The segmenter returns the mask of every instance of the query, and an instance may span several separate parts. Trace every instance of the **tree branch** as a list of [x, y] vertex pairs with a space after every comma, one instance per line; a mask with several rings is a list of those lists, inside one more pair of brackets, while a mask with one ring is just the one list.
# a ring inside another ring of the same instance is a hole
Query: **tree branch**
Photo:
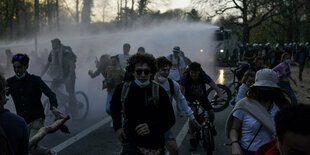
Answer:
[[54, 123], [48, 126], [43, 127], [39, 129], [38, 133], [36, 134], [32, 137], [30, 137], [29, 144], [29, 148], [33, 147], [34, 146], [46, 136], [47, 134], [52, 133], [56, 131], [63, 125], [64, 125], [65, 122], [70, 119], [70, 116], [66, 116], [65, 118], [56, 120]]

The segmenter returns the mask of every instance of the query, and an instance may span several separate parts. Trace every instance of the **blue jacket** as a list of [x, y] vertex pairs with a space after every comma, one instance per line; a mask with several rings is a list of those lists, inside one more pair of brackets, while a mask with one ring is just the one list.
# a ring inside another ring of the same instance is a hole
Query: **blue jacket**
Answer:
[[2, 127], [10, 145], [11, 145], [13, 152], [14, 150], [14, 155], [28, 155], [28, 148], [29, 142], [28, 129], [26, 124], [23, 118], [19, 116], [9, 112], [10, 111], [7, 110], [0, 112], [0, 124]]

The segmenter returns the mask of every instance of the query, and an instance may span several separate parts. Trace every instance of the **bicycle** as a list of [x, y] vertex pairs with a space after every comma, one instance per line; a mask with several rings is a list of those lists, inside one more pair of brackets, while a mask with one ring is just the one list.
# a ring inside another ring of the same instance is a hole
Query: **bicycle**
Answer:
[[218, 88], [219, 88], [223, 98], [225, 99], [222, 101], [217, 101], [218, 96], [215, 90], [211, 87], [206, 92], [208, 100], [209, 100], [212, 107], [215, 112], [219, 112], [227, 108], [232, 97], [232, 96], [231, 92], [227, 86], [219, 84], [217, 84]]
[[[66, 113], [72, 114], [71, 115], [73, 120], [79, 121], [83, 120], [87, 117], [89, 110], [89, 101], [87, 96], [85, 92], [81, 91], [77, 91], [75, 92], [76, 106], [73, 110], [72, 112], [72, 108], [69, 103], [69, 95], [67, 95], [63, 93], [60, 91], [56, 91], [56, 93], [58, 100], [58, 108]], [[51, 121], [54, 119], [54, 115], [52, 113], [50, 109], [49, 99], [46, 99], [43, 104], [44, 110], [47, 122]], [[52, 81], [44, 81], [49, 83]]]
[[198, 118], [195, 119], [200, 123], [201, 127], [201, 128], [195, 135], [197, 140], [202, 141], [202, 145], [207, 155], [213, 155], [213, 152], [215, 148], [214, 137], [216, 135], [215, 131], [216, 132], [212, 122], [209, 120], [209, 116], [207, 111], [204, 109], [202, 107], [199, 102], [191, 102], [189, 107], [193, 107], [197, 109], [197, 114]]

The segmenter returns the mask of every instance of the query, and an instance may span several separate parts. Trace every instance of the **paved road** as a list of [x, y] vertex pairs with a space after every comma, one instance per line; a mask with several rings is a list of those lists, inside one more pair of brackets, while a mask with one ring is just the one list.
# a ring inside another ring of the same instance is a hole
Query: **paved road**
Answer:
[[[57, 154], [64, 155], [76, 155], [80, 154], [83, 155], [87, 154], [96, 155], [109, 155], [118, 154], [121, 148], [121, 145], [116, 136], [111, 126], [110, 127], [111, 118], [104, 113], [105, 105], [101, 104], [105, 102], [106, 91], [99, 95], [88, 90], [85, 89], [94, 87], [100, 90], [100, 85], [85, 83], [79, 89], [81, 89], [88, 93], [88, 97], [90, 98], [90, 113], [86, 120], [82, 122], [74, 122], [70, 120], [66, 123], [72, 133], [68, 135], [58, 132], [49, 135], [42, 140], [40, 144], [53, 149]], [[194, 155], [205, 154], [201, 146], [194, 152], [189, 152], [189, 140], [187, 122], [187, 118], [183, 117], [176, 113], [177, 119], [176, 123], [173, 128], [173, 132], [177, 137], [177, 141], [179, 145], [181, 155], [187, 155], [191, 154]], [[215, 138], [215, 149], [214, 154], [219, 155], [230, 154], [230, 147], [223, 144], [230, 142], [225, 136], [224, 128], [227, 115], [232, 108], [229, 107], [223, 111], [216, 114], [215, 124], [218, 134]], [[213, 77], [211, 71], [207, 71], [215, 81], [220, 82], [224, 79], [218, 79], [218, 77], [226, 78], [225, 84], [232, 77], [226, 67], [223, 77], [220, 74], [222, 68], [218, 68], [212, 72], [214, 76]], [[101, 82], [99, 79], [97, 83]]]
[[[89, 122], [89, 126], [85, 125], [79, 129], [88, 126], [83, 130], [79, 131], [75, 131], [69, 136], [64, 135], [58, 132], [46, 138], [42, 143], [49, 147], [53, 146], [59, 155], [78, 154], [89, 154], [93, 155], [98, 154], [110, 155], [116, 154], [120, 151], [121, 147], [120, 143], [117, 139], [111, 126], [110, 125], [110, 117], [105, 118], [97, 122], [98, 126], [96, 126], [96, 122]], [[191, 154], [195, 155], [204, 154], [204, 152], [201, 146], [198, 147], [197, 151], [193, 152], [189, 152], [189, 137], [187, 133], [187, 119], [177, 114], [177, 122], [173, 128], [173, 132], [178, 136], [177, 140], [180, 145], [180, 155], [187, 155]], [[230, 147], [223, 144], [229, 142], [225, 137], [224, 129], [226, 117], [229, 112], [232, 108], [228, 108], [220, 113], [216, 113], [216, 123], [215, 123], [218, 134], [215, 138], [215, 149], [214, 154], [217, 155], [230, 154]], [[80, 139], [80, 135], [84, 135], [85, 133], [89, 133]], [[97, 127], [95, 130], [89, 129], [95, 126]], [[70, 126], [74, 125], [73, 122]], [[88, 132], [87, 130], [92, 130]]]

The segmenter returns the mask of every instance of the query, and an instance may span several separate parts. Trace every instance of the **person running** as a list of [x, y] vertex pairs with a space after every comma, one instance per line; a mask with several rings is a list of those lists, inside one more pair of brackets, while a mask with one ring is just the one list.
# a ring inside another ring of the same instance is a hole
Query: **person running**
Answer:
[[172, 62], [172, 66], [170, 70], [169, 78], [170, 78], [178, 82], [180, 82], [180, 79], [184, 72], [186, 65], [185, 67], [185, 63], [184, 60], [182, 56], [180, 56], [180, 51], [181, 53], [180, 47], [176, 46], [173, 49], [173, 54], [171, 54], [166, 58]]
[[302, 75], [304, 69], [305, 63], [310, 59], [309, 52], [309, 48], [308, 50], [306, 46], [302, 44], [300, 47], [300, 48], [296, 54], [296, 61], [298, 62], [299, 66], [299, 81], [302, 81], [303, 80]]
[[[128, 59], [128, 65], [125, 69], [135, 76], [135, 80], [123, 83], [117, 86], [112, 97], [111, 103], [111, 114], [113, 121], [113, 126], [118, 138], [122, 144], [122, 148], [121, 155], [140, 155], [148, 153], [152, 154], [163, 155], [165, 154], [164, 148], [165, 144], [165, 133], [175, 124], [175, 117], [171, 102], [165, 90], [156, 83], [151, 80], [151, 76], [156, 73], [156, 67], [155, 58], [149, 54], [136, 54]], [[123, 115], [124, 121], [121, 120]]]
[[[41, 100], [42, 94], [43, 93], [49, 98], [50, 104], [50, 109], [56, 118], [63, 118], [63, 115], [57, 108], [58, 105], [55, 93], [42, 81], [40, 77], [28, 73], [27, 71], [29, 64], [29, 57], [25, 54], [20, 54], [20, 53], [13, 56], [11, 61], [13, 65], [14, 71], [16, 75], [11, 77], [7, 80], [7, 84], [8, 90], [7, 95], [11, 95], [13, 99], [15, 106], [17, 114], [25, 119], [29, 129], [29, 136], [30, 138], [38, 132], [40, 128], [44, 126], [44, 121], [45, 117], [44, 110]], [[37, 151], [46, 153], [50, 150], [39, 147], [37, 147], [38, 149], [31, 151]]]
[[[6, 102], [6, 81], [4, 77], [0, 73], [0, 137], [1, 144], [0, 147], [0, 154], [15, 155], [28, 155], [29, 153], [29, 141], [28, 128], [26, 123], [24, 119], [21, 117], [12, 113], [5, 109], [4, 110], [4, 106]], [[6, 145], [2, 143], [3, 138], [7, 139], [6, 140]]]
[[[184, 74], [181, 80], [180, 84], [180, 88], [189, 104], [193, 102], [198, 101], [206, 111], [208, 111], [210, 121], [213, 122], [215, 117], [213, 108], [208, 100], [206, 92], [206, 88], [205, 84], [207, 84], [215, 90], [218, 95], [217, 101], [222, 101], [224, 100], [220, 91], [220, 90], [214, 82], [203, 70], [198, 62], [193, 62], [188, 65], [188, 72]], [[195, 130], [195, 126], [191, 123], [190, 122], [189, 126], [191, 138], [190, 137], [191, 150], [195, 150], [198, 144], [198, 139], [194, 136], [196, 131]], [[192, 107], [193, 112], [194, 110], [194, 115], [197, 120], [198, 118], [198, 111]]]
[[120, 67], [119, 60], [117, 56], [112, 56], [111, 59], [111, 65], [110, 65], [107, 67], [104, 75], [105, 79], [103, 82], [104, 87], [108, 88], [107, 89], [107, 93], [106, 106], [106, 111], [110, 116], [111, 114], [110, 105], [110, 101], [111, 101], [114, 90], [117, 85], [121, 83], [124, 77], [125, 71]]
[[[165, 89], [170, 99], [171, 103], [172, 103], [173, 98], [175, 100], [178, 107], [179, 107], [180, 111], [185, 112], [188, 118], [189, 118], [189, 122], [195, 126], [196, 128], [200, 128], [200, 124], [197, 122], [191, 109], [187, 104], [187, 102], [185, 98], [182, 93], [181, 93], [179, 84], [175, 81], [169, 78], [168, 77], [172, 63], [165, 57], [160, 57], [156, 59], [156, 62], [158, 70], [158, 71], [153, 79], [157, 82]], [[166, 147], [170, 153], [172, 155], [177, 155], [179, 151], [174, 134], [172, 133], [171, 129], [166, 132], [165, 137], [166, 143]]]
[[121, 67], [125, 70], [125, 69], [127, 65], [127, 59], [128, 59], [132, 56], [129, 54], [130, 50], [131, 47], [129, 43], [125, 43], [123, 46], [123, 54], [118, 54], [119, 59]]
[[230, 113], [226, 122], [226, 133], [228, 137], [231, 141], [232, 147], [232, 154], [235, 155], [254, 155], [256, 150], [262, 145], [272, 139], [272, 136], [275, 132], [274, 117], [279, 110], [281, 108], [292, 103], [288, 96], [277, 84], [277, 73], [270, 69], [263, 69], [256, 72], [255, 78], [255, 82], [248, 90], [246, 94], [246, 98], [239, 101], [234, 108]]
[[297, 86], [296, 80], [291, 76], [291, 65], [290, 67], [291, 62], [290, 55], [287, 53], [283, 53], [281, 59], [281, 63], [279, 64], [275, 67], [274, 66], [273, 70], [278, 73], [277, 74], [279, 79], [279, 86], [282, 88], [287, 89], [285, 90], [289, 91], [291, 97], [293, 101], [293, 104], [297, 104], [297, 99], [295, 94], [290, 84], [290, 80], [292, 80], [295, 85]]
[[104, 55], [101, 55], [99, 62], [96, 58], [95, 65], [96, 63], [96, 68], [97, 68], [95, 72], [93, 70], [89, 70], [88, 73], [88, 75], [92, 78], [94, 78], [100, 75], [100, 74], [104, 77], [105, 72], [107, 67], [111, 64], [110, 56], [106, 54], [102, 54]]
[[52, 50], [49, 55], [48, 57], [48, 61], [42, 72], [41, 77], [47, 72], [47, 73], [52, 79], [51, 89], [57, 93], [55, 94], [61, 94], [59, 89], [63, 85], [65, 85], [67, 93], [69, 94], [69, 104], [72, 112], [76, 112], [73, 110], [76, 108], [75, 89], [75, 85], [76, 75], [75, 71], [76, 65], [76, 61], [77, 57], [69, 46], [64, 46], [58, 38], [51, 40], [52, 46]]

